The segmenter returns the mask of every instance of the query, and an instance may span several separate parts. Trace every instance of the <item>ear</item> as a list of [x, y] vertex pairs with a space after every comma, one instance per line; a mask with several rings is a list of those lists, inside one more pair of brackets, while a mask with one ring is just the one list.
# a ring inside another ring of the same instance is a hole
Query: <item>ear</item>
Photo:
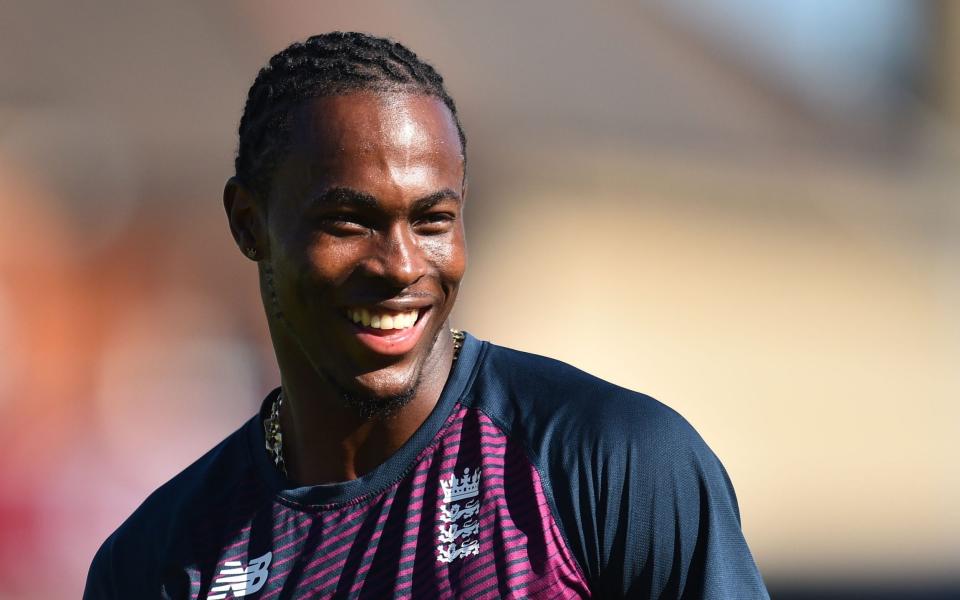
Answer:
[[232, 177], [226, 182], [223, 194], [224, 206], [233, 238], [242, 252], [250, 259], [256, 261], [269, 257], [269, 244], [266, 225], [266, 215], [255, 193], [247, 187], [237, 177]]

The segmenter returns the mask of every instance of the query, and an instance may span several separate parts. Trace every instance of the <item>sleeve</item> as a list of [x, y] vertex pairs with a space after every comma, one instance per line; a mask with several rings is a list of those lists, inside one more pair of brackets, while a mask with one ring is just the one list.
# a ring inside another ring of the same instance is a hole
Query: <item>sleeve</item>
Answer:
[[89, 569], [82, 600], [111, 600], [117, 597], [112, 560], [114, 541], [114, 536], [110, 536], [101, 546], [95, 556]]
[[178, 562], [165, 559], [165, 542], [163, 534], [159, 528], [167, 524], [152, 512], [145, 516], [153, 518], [134, 518], [143, 516], [136, 512], [107, 538], [94, 557], [89, 569], [82, 600], [125, 600], [129, 598], [157, 598], [161, 600], [184, 597], [184, 586], [189, 589], [190, 582], [183, 579], [183, 571], [178, 568], [169, 568], [170, 564]]
[[611, 402], [593, 403], [589, 413], [565, 422], [577, 424], [563, 434], [565, 444], [555, 444], [549, 466], [558, 520], [594, 591], [602, 597], [626, 598], [769, 599], [761, 576], [742, 533], [738, 506], [732, 484], [719, 460], [690, 425], [675, 412], [651, 398], [630, 393], [628, 397], [615, 398]]

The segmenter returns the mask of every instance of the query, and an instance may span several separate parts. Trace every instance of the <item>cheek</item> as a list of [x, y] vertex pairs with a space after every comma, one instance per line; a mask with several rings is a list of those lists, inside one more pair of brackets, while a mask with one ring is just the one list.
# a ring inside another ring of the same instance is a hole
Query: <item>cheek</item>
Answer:
[[467, 256], [462, 229], [449, 239], [445, 240], [432, 240], [422, 247], [435, 265], [444, 284], [453, 285], [458, 284], [463, 277], [466, 268]]
[[309, 242], [303, 253], [304, 257], [303, 276], [319, 285], [336, 285], [344, 283], [356, 268], [365, 252], [362, 241], [354, 241], [331, 238], [327, 236], [318, 236]]
[[287, 244], [275, 258], [276, 291], [285, 310], [291, 316], [305, 317], [312, 312], [318, 304], [322, 305], [329, 300], [329, 291], [336, 287], [338, 281], [344, 278], [343, 257], [337, 248], [325, 245], [315, 240], [304, 239], [299, 243]]

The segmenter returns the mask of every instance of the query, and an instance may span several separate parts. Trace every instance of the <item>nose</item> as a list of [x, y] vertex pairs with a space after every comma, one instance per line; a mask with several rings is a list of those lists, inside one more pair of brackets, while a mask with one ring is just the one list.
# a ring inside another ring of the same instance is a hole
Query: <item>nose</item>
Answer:
[[390, 282], [391, 286], [398, 288], [405, 288], [411, 286], [427, 273], [428, 267], [428, 262], [416, 236], [411, 230], [400, 223], [389, 230], [388, 234], [382, 237], [376, 260], [375, 274]]

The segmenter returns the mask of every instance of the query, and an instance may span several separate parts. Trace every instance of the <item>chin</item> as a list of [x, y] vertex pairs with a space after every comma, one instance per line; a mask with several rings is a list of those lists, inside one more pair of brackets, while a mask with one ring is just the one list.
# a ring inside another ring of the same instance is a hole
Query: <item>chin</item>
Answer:
[[371, 420], [387, 418], [393, 416], [409, 403], [414, 397], [416, 393], [416, 387], [411, 387], [399, 393], [386, 396], [376, 396], [352, 393], [347, 391], [341, 391], [341, 397], [345, 406], [356, 411], [363, 420]]
[[417, 393], [420, 383], [420, 369], [400, 369], [401, 372], [389, 372], [398, 370], [389, 368], [365, 374], [351, 381], [349, 385], [336, 384], [344, 405], [354, 409], [366, 420], [391, 416], [411, 402]]

